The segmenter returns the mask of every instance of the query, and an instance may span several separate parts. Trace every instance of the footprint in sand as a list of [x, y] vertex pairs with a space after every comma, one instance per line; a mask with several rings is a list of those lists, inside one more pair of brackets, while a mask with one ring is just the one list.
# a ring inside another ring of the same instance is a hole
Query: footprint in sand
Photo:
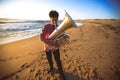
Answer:
[[0, 59], [0, 61], [8, 61], [5, 59]]
[[18, 80], [20, 78], [17, 74], [15, 78], [17, 79], [15, 80]]
[[22, 64], [20, 68], [25, 68], [27, 65], [27, 63], [23, 63], [25, 64]]
[[35, 77], [36, 77], [40, 76], [41, 72], [40, 70], [39, 70], [35, 72]]
[[29, 71], [31, 73], [35, 71], [32, 67]]

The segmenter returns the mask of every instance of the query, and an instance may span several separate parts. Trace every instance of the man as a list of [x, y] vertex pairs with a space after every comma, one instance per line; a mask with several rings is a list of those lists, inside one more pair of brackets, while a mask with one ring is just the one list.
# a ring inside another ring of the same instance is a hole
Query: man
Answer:
[[55, 60], [57, 64], [59, 73], [61, 78], [63, 79], [61, 80], [66, 80], [66, 78], [63, 72], [62, 66], [60, 58], [60, 53], [59, 49], [60, 45], [59, 46], [58, 41], [53, 42], [55, 41], [53, 40], [48, 38], [51, 33], [55, 30], [58, 25], [57, 24], [58, 19], [59, 15], [59, 13], [57, 11], [53, 10], [52, 9], [49, 13], [50, 21], [50, 23], [45, 25], [42, 30], [40, 35], [41, 41], [45, 42], [44, 43], [44, 47], [46, 54], [46, 55], [50, 68], [48, 72], [49, 73], [53, 71], [53, 66], [52, 55], [54, 55]]

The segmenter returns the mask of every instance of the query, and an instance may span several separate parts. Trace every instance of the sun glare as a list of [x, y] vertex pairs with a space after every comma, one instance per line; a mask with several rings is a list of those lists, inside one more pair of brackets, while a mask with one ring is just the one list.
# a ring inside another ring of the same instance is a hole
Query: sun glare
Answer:
[[40, 18], [45, 19], [49, 17], [45, 16], [43, 15], [48, 15], [48, 12], [47, 11], [49, 10], [45, 10], [49, 8], [47, 7], [43, 4], [37, 4], [37, 2], [27, 2], [23, 1], [25, 2], [15, 2], [10, 4], [3, 7], [2, 8], [1, 12], [0, 13], [0, 17], [7, 18], [11, 18], [26, 19], [42, 19]]

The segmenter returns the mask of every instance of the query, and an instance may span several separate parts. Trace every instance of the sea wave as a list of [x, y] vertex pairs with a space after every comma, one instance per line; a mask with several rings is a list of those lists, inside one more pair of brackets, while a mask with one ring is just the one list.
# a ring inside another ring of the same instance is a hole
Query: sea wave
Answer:
[[0, 24], [0, 44], [3, 44], [15, 41], [27, 38], [32, 37], [36, 35], [39, 35], [40, 33], [40, 31], [43, 26], [44, 25], [48, 23], [48, 21], [44, 21], [38, 22], [39, 21], [35, 22], [15, 22], [9, 23], [11, 22], [7, 23], [4, 23]]

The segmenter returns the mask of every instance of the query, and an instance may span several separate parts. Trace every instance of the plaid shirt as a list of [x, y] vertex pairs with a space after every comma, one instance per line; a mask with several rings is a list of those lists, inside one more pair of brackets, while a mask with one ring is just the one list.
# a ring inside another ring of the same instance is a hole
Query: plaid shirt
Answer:
[[[48, 39], [49, 35], [55, 30], [55, 26], [50, 24], [46, 24], [48, 25], [45, 25], [41, 31], [40, 38], [42, 42], [43, 40], [44, 44], [44, 49], [45, 51], [54, 50], [58, 49], [60, 47], [56, 47], [52, 45], [56, 43], [53, 43], [54, 42], [50, 39]], [[58, 44], [56, 44], [56, 45], [57, 45]]]

